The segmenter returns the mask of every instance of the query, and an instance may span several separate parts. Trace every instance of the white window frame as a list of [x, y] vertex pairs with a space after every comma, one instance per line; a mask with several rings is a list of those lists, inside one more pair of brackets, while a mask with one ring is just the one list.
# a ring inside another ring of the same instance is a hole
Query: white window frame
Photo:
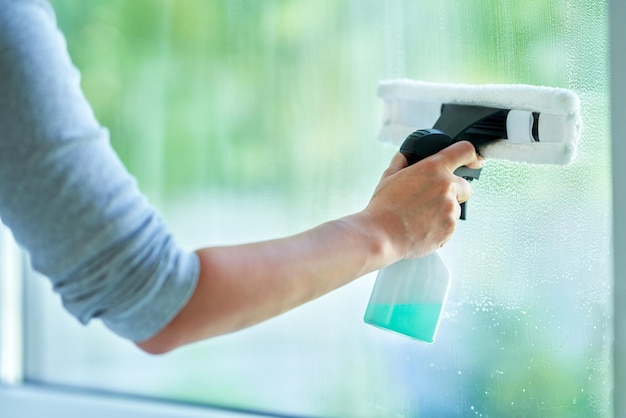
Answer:
[[[122, 396], [56, 388], [52, 386], [30, 384], [23, 378], [23, 325], [22, 310], [23, 290], [21, 285], [23, 260], [15, 246], [10, 244], [10, 235], [4, 228], [0, 233], [0, 411], [3, 417], [71, 417], [76, 416], [130, 418], [185, 418], [208, 417], [227, 418], [252, 416], [242, 411], [231, 411], [212, 408]], [[622, 182], [626, 181], [626, 164], [621, 159], [626, 153], [626, 49], [626, 27], [622, 21], [626, 13], [626, 2], [619, 0], [608, 0], [609, 17], [611, 117], [613, 192], [614, 323], [613, 367], [614, 377], [614, 417], [626, 417], [626, 303], [626, 210], [626, 196], [620, 192]]]
[[624, 188], [623, 183], [626, 179], [626, 165], [623, 160], [626, 153], [626, 58], [626, 28], [623, 23], [623, 18], [626, 14], [626, 3], [622, 0], [609, 0], [610, 73], [612, 154], [613, 202], [613, 250], [614, 266], [613, 270], [614, 284], [614, 332], [613, 355], [614, 388], [613, 397], [615, 417], [626, 417], [626, 304], [626, 244], [626, 198], [623, 193]]
[[129, 396], [93, 393], [86, 391], [57, 388], [44, 385], [23, 384], [16, 386], [0, 386], [0, 414], [7, 418], [72, 418], [76, 417], [105, 418], [115, 417], [120, 418], [242, 418], [262, 415], [257, 413], [252, 415], [244, 412], [221, 410], [209, 407], [154, 400], [148, 400]]

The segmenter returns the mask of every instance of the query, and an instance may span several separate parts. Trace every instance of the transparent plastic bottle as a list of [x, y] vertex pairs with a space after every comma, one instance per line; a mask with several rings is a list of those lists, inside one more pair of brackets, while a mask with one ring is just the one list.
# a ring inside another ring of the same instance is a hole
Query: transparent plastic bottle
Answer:
[[450, 283], [450, 272], [438, 253], [435, 252], [427, 256], [417, 259], [399, 261], [379, 271], [363, 321], [374, 326], [399, 333], [421, 341], [431, 343], [435, 340], [442, 312], [447, 296]]

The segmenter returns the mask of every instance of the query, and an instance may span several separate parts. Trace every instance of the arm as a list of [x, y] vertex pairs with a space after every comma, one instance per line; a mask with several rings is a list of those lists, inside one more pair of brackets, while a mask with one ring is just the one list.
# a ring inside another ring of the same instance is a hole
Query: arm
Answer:
[[133, 341], [145, 340], [159, 331], [181, 310], [194, 290], [199, 270], [197, 255], [186, 251], [177, 245], [157, 212], [139, 191], [133, 177], [128, 173], [110, 145], [107, 130], [101, 128], [80, 88], [80, 76], [70, 59], [63, 36], [57, 29], [52, 10], [47, 2], [36, 0], [0, 0], [0, 218], [11, 230], [16, 240], [29, 254], [33, 268], [49, 278], [55, 292], [59, 294], [66, 309], [83, 324], [99, 318], [115, 333]]
[[49, 277], [68, 311], [85, 324], [94, 318], [102, 319], [110, 329], [152, 353], [166, 352], [182, 345], [252, 325], [326, 293], [362, 275], [400, 259], [425, 255], [448, 241], [460, 212], [458, 202], [470, 198], [471, 185], [451, 173], [459, 166], [476, 164], [476, 156], [470, 143], [459, 143], [407, 169], [404, 157], [396, 155], [377, 188], [369, 205], [362, 212], [328, 223], [295, 236], [268, 242], [223, 248], [206, 248], [190, 254], [178, 247], [153, 207], [147, 202], [109, 145], [107, 132], [100, 127], [80, 89], [78, 71], [72, 66], [62, 35], [57, 30], [51, 8], [46, 3], [34, 0], [20, 2], [0, 0], [0, 200], [0, 215], [21, 245], [30, 253], [34, 268]]
[[200, 261], [200, 274], [195, 292], [185, 307], [165, 328], [152, 338], [137, 345], [149, 353], [163, 353], [185, 344], [241, 329], [277, 315], [331, 291], [367, 273], [376, 270], [403, 258], [422, 256], [440, 247], [451, 237], [460, 213], [459, 202], [467, 201], [471, 194], [471, 184], [451, 173], [461, 165], [480, 166], [472, 145], [466, 142], [457, 144], [424, 161], [405, 169], [406, 161], [401, 154], [397, 154], [382, 179], [369, 205], [361, 212], [324, 224], [295, 236], [264, 242], [230, 247], [206, 248], [197, 251]]

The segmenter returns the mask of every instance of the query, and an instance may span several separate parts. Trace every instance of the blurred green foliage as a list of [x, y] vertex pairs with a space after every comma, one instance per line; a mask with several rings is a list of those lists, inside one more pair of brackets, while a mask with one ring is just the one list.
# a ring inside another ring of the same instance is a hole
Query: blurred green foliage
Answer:
[[[578, 9], [560, 2], [530, 1], [525, 2], [472, 0], [460, 7], [454, 2], [346, 1], [270, 1], [236, 0], [232, 1], [114, 0], [103, 2], [82, 2], [78, 0], [53, 1], [74, 60], [82, 72], [84, 90], [103, 125], [110, 128], [113, 145], [148, 194], [175, 195], [178, 191], [212, 186], [257, 187], [270, 184], [289, 189], [303, 180], [332, 169], [338, 155], [357, 154], [353, 149], [371, 143], [379, 113], [374, 97], [377, 80], [391, 76], [463, 82], [527, 83], [571, 87], [577, 75], [565, 70], [577, 32], [567, 22]], [[597, 6], [583, 9], [585, 21], [602, 19], [603, 7]], [[598, 50], [575, 48], [583, 61]]]
[[334, 40], [345, 40], [340, 17], [345, 6], [338, 2], [327, 1], [311, 9], [305, 2], [211, 1], [162, 1], [139, 0], [89, 3], [77, 1], [58, 1], [54, 3], [74, 60], [83, 73], [84, 89], [102, 124], [110, 128], [113, 145], [147, 192], [163, 191], [168, 194], [189, 188], [215, 185], [237, 187], [285, 183], [285, 174], [327, 165], [329, 152], [342, 152], [341, 135], [354, 120], [349, 97], [341, 94], [350, 83], [350, 68], [342, 63], [342, 52]]

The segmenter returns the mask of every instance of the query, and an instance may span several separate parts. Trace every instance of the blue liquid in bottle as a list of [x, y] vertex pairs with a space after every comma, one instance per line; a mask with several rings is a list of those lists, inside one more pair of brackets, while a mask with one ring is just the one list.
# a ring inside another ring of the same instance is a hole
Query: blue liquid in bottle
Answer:
[[436, 303], [432, 304], [369, 304], [365, 316], [365, 322], [375, 326], [394, 331], [425, 342], [432, 343], [436, 334], [443, 305]]
[[436, 252], [420, 259], [399, 261], [379, 271], [364, 318], [365, 323], [384, 329], [402, 334], [421, 341], [430, 343], [434, 342], [449, 287], [450, 273], [443, 261]]

